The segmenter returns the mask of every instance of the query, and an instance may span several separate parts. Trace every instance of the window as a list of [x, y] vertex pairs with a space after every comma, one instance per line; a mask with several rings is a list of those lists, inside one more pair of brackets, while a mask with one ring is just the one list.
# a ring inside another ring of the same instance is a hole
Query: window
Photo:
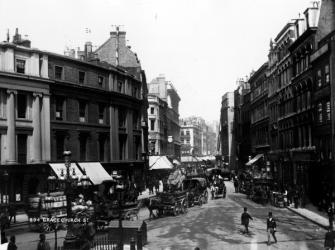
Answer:
[[103, 104], [99, 104], [99, 119], [98, 117], [99, 121], [98, 119], [99, 124], [103, 124], [105, 121], [105, 105]]
[[84, 84], [85, 80], [85, 72], [79, 71], [79, 82], [80, 84]]
[[151, 107], [150, 110], [150, 114], [154, 114], [154, 109], [155, 111], [154, 107]]
[[133, 97], [137, 97], [138, 89], [136, 86], [133, 86], [132, 89], [132, 95]]
[[327, 65], [329, 64], [325, 65], [325, 83], [328, 84], [330, 83], [330, 76], [329, 69], [329, 65]]
[[321, 124], [323, 120], [322, 113], [322, 104], [321, 101], [318, 105], [318, 110], [317, 108], [318, 114], [318, 120]]
[[150, 130], [153, 131], [155, 130], [155, 121], [156, 120], [152, 119], [150, 121]]
[[103, 86], [104, 78], [105, 77], [99, 76], [98, 77], [98, 84], [101, 88]]
[[56, 120], [63, 120], [63, 119], [64, 111], [63, 113], [64, 105], [64, 98], [60, 97], [56, 97], [56, 112], [55, 114]]
[[127, 139], [127, 135], [121, 135], [123, 134], [119, 135], [119, 159], [122, 160], [126, 159], [126, 149]]
[[329, 121], [331, 120], [331, 108], [330, 101], [327, 101], [326, 104], [326, 116], [327, 114], [326, 118], [328, 122]]
[[16, 59], [16, 71], [17, 73], [21, 73], [24, 74], [25, 72], [25, 63], [26, 61], [22, 59]]
[[123, 82], [122, 81], [118, 81], [117, 86], [117, 91], [121, 93], [122, 91], [123, 93]]
[[186, 132], [187, 137], [188, 136], [190, 136], [190, 131], [188, 129]]
[[321, 71], [320, 68], [317, 72], [317, 86], [320, 87], [322, 86], [322, 78]]
[[65, 136], [62, 134], [56, 134], [56, 159], [59, 160], [63, 160], [63, 153], [65, 149], [64, 146]]
[[120, 108], [118, 113], [119, 127], [120, 128], [125, 128], [126, 126], [126, 116], [127, 114], [125, 109]]
[[190, 139], [187, 139], [186, 142], [188, 144], [190, 144]]
[[57, 66], [55, 66], [55, 79], [63, 79], [63, 67]]
[[83, 134], [82, 133], [79, 137], [79, 150], [80, 156], [79, 154], [80, 161], [85, 161], [87, 157], [86, 158], [87, 154], [87, 135]]
[[134, 159], [136, 160], [140, 160], [140, 156], [142, 155], [140, 155], [141, 143], [141, 137], [139, 136], [135, 136], [133, 137], [134, 147]]
[[25, 164], [27, 163], [27, 135], [25, 134], [19, 134], [17, 135], [17, 139], [18, 157], [18, 163]]
[[99, 138], [99, 159], [101, 162], [105, 161], [105, 139], [106, 137], [102, 135], [100, 135]]
[[140, 129], [139, 115], [138, 111], [133, 111], [133, 129], [137, 129], [136, 130]]
[[86, 111], [87, 105], [85, 101], [79, 101], [79, 121], [81, 122], [85, 122], [86, 120]]
[[18, 94], [17, 97], [17, 118], [21, 118], [25, 119], [27, 116], [27, 95], [25, 94]]

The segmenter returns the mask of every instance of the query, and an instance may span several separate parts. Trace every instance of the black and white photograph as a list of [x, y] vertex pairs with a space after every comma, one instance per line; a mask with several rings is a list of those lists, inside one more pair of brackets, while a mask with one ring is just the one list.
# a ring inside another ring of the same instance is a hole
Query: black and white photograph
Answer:
[[0, 0], [0, 250], [288, 250], [335, 250], [335, 0], [79, 0]]

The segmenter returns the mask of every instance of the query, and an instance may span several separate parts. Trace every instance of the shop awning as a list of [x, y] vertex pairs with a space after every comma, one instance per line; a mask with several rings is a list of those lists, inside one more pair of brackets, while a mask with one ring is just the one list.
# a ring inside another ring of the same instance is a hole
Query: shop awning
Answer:
[[80, 162], [82, 163], [78, 163], [82, 170], [85, 170], [87, 175], [90, 179], [94, 185], [98, 185], [102, 183], [104, 181], [113, 181], [113, 179], [107, 172], [99, 162]]
[[173, 169], [174, 166], [173, 165], [168, 159], [166, 156], [149, 156], [149, 168], [150, 170], [167, 169]]
[[178, 160], [174, 159], [173, 162], [173, 164], [176, 164], [178, 166], [182, 165], [181, 164]]
[[265, 156], [263, 154], [259, 154], [257, 155], [246, 163], [246, 166], [250, 166], [256, 162], [262, 157]]
[[[49, 163], [50, 166], [57, 176], [59, 179], [63, 170], [64, 177], [66, 174], [66, 167], [64, 163]], [[70, 170], [70, 174], [72, 177], [73, 173], [73, 168], [74, 170], [75, 176], [78, 177], [79, 180], [83, 174], [81, 170], [80, 170], [76, 164], [77, 163], [71, 163]]]
[[189, 162], [198, 162], [199, 161], [198, 158], [197, 158], [193, 156], [183, 156], [181, 157], [181, 161], [182, 163]]

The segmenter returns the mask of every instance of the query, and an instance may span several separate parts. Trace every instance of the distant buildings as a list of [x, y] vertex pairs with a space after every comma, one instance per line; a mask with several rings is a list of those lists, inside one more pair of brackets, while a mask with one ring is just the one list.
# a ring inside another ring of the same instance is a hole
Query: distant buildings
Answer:
[[182, 147], [181, 146], [182, 155], [186, 156], [188, 155], [201, 156], [214, 155], [216, 152], [216, 147], [217, 135], [215, 132], [215, 127], [207, 125], [204, 119], [200, 117], [192, 116], [193, 117], [184, 118], [180, 119], [181, 132], [180, 132]]
[[149, 104], [148, 111], [149, 137], [149, 150], [151, 155], [166, 155], [180, 159], [180, 137], [179, 114], [179, 107], [180, 97], [171, 82], [167, 81], [163, 75], [160, 76], [152, 80], [148, 85], [149, 92], [148, 99]]
[[[135, 54], [125, 48], [126, 53], [121, 52], [126, 43], [119, 44], [118, 67], [108, 63], [108, 57], [103, 57], [104, 53], [116, 54], [110, 47], [106, 48], [106, 43], [98, 49], [100, 54], [93, 53], [91, 43], [86, 43], [84, 51], [78, 51], [79, 58], [75, 58], [73, 51], [66, 56], [31, 48], [30, 41], [22, 39], [17, 30], [12, 42], [6, 41], [0, 43], [0, 114], [2, 125], [0, 149], [1, 162], [0, 183], [0, 204], [7, 200], [19, 203], [23, 202], [28, 195], [46, 191], [47, 177], [51, 172], [50, 163], [63, 162], [63, 150], [70, 150], [72, 154], [72, 161], [80, 163], [87, 162], [95, 163], [97, 168], [102, 165], [110, 173], [114, 170], [119, 170], [127, 178], [136, 182], [139, 186], [143, 185], [144, 176], [147, 165], [146, 159], [147, 151], [147, 93], [145, 75], [138, 61], [134, 61]], [[8, 191], [4, 187], [5, 180], [3, 176], [5, 170], [9, 173]]]
[[221, 104], [220, 123], [220, 131], [219, 138], [220, 142], [219, 147], [219, 153], [222, 157], [222, 161], [232, 169], [234, 169], [235, 165], [235, 159], [234, 161], [235, 154], [235, 150], [234, 145], [235, 141], [233, 139], [233, 133], [234, 111], [234, 92], [228, 92], [223, 95]]

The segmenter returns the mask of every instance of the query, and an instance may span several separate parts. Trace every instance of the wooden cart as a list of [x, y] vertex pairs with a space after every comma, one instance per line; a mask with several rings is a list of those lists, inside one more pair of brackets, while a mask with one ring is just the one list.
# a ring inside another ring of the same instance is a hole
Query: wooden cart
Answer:
[[153, 210], [157, 210], [159, 216], [167, 214], [173, 214], [175, 217], [176, 215], [186, 213], [188, 209], [188, 205], [187, 192], [185, 191], [178, 191], [174, 192], [163, 192], [157, 193], [157, 194], [152, 203], [150, 207]]

